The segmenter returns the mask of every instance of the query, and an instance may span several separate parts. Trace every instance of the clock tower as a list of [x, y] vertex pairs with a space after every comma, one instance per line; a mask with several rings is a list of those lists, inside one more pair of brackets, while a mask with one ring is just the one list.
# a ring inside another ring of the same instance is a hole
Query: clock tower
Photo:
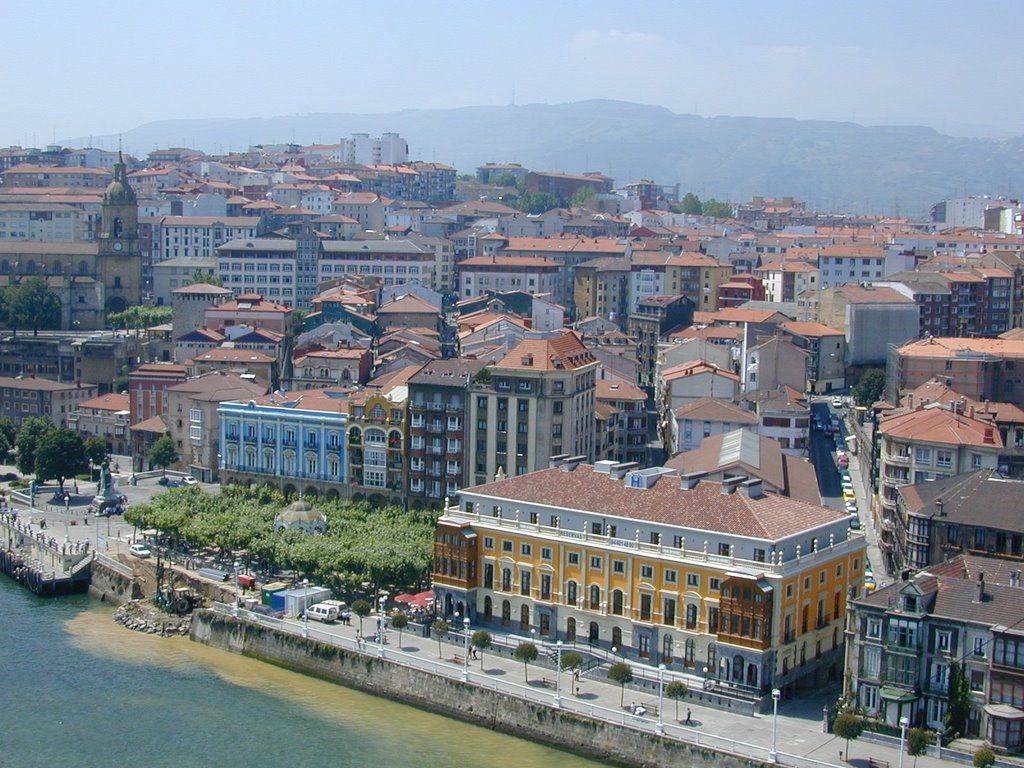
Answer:
[[106, 189], [103, 200], [101, 228], [98, 239], [97, 268], [104, 292], [104, 306], [107, 313], [120, 312], [127, 308], [141, 303], [142, 293], [142, 257], [138, 231], [138, 206], [135, 193], [128, 182], [125, 162], [119, 152], [118, 160], [113, 166], [113, 179]]

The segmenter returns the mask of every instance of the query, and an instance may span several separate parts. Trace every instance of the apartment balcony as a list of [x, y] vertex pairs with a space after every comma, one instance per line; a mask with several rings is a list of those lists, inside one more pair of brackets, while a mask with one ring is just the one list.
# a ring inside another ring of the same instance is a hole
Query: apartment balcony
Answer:
[[883, 495], [879, 497], [881, 505], [884, 509], [894, 511], [897, 509], [898, 505], [896, 499], [891, 499]]
[[884, 455], [883, 460], [889, 463], [906, 466], [910, 464], [910, 455], [901, 453], [892, 453]]
[[894, 489], [909, 484], [910, 480], [909, 476], [903, 475], [893, 475], [883, 474], [883, 485], [887, 486]]

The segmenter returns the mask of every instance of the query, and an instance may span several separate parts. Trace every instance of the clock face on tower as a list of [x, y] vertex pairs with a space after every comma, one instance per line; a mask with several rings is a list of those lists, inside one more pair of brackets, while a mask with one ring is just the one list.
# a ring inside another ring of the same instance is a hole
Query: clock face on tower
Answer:
[[118, 252], [122, 250], [123, 246], [124, 245], [120, 242], [115, 242], [113, 245], [113, 249]]

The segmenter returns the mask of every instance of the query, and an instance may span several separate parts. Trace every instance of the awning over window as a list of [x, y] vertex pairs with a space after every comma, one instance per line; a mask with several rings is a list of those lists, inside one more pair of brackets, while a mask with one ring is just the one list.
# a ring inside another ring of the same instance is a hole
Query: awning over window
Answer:
[[1024, 720], [1024, 711], [1007, 704], [988, 704], [982, 709], [991, 717], [1006, 720]]
[[890, 701], [901, 703], [905, 703], [915, 701], [919, 696], [912, 691], [905, 689], [889, 686], [882, 686], [879, 691], [880, 698]]

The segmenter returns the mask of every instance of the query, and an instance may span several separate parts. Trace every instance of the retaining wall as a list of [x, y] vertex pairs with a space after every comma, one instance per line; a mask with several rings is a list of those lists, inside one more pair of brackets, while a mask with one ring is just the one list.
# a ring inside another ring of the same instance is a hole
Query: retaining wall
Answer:
[[691, 768], [758, 768], [769, 765], [761, 761], [669, 739], [515, 698], [347, 650], [310, 639], [296, 636], [208, 610], [194, 613], [191, 634], [193, 641], [270, 662], [300, 672], [505, 733], [537, 741], [592, 758], [636, 768], [675, 768], [681, 764]]

